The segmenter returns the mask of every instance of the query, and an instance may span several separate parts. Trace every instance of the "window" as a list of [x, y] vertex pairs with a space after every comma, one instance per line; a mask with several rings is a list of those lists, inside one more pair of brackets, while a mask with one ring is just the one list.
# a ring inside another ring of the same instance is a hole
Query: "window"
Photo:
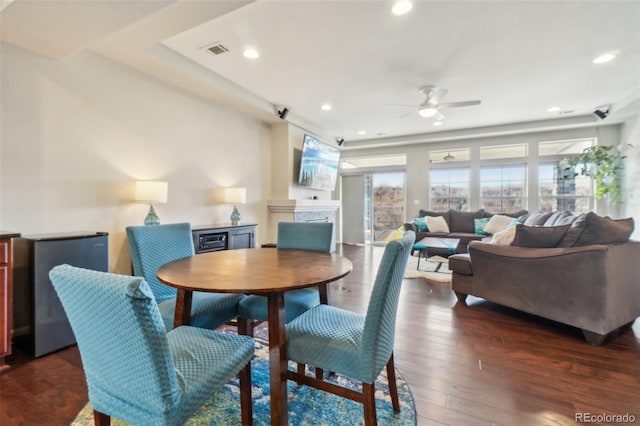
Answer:
[[430, 210], [435, 211], [446, 211], [450, 209], [461, 211], [469, 210], [469, 168], [453, 168], [449, 169], [432, 169], [430, 172]]
[[489, 167], [481, 167], [480, 174], [481, 198], [481, 207], [491, 213], [500, 213], [515, 212], [521, 210], [526, 209], [526, 165], [519, 166]]
[[560, 156], [570, 156], [582, 153], [584, 149], [594, 145], [594, 138], [589, 138], [587, 139], [582, 139], [555, 141], [539, 142], [539, 156], [546, 156], [557, 155]]
[[480, 147], [480, 160], [488, 160], [508, 158], [522, 158], [528, 156], [528, 144], [515, 144], [512, 145], [484, 146]]
[[374, 167], [397, 166], [406, 166], [406, 154], [399, 154], [397, 155], [390, 155], [366, 157], [362, 157], [346, 158], [341, 161], [341, 170], [352, 169]]
[[544, 211], [554, 211], [558, 210], [569, 211], [577, 213], [585, 213], [593, 210], [593, 183], [591, 178], [587, 176], [579, 176], [563, 179], [562, 174], [562, 168], [559, 162], [543, 164], [539, 165], [539, 208]]
[[471, 152], [469, 148], [465, 148], [461, 149], [453, 149], [449, 150], [429, 151], [429, 163], [445, 163], [465, 161], [470, 161]]

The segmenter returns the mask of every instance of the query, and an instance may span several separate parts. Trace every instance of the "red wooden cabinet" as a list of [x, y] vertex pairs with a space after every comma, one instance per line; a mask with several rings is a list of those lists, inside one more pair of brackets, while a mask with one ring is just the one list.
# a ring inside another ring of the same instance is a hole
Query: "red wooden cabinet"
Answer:
[[0, 371], [6, 367], [4, 358], [11, 353], [12, 312], [12, 284], [11, 261], [11, 239], [2, 239], [0, 242]]

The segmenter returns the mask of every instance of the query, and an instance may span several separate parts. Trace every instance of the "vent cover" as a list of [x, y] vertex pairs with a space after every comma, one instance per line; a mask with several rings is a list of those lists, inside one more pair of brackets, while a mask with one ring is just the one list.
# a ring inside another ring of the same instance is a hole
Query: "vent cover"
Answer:
[[225, 47], [222, 43], [216, 43], [205, 48], [210, 53], [214, 55], [219, 55], [225, 53], [229, 51], [229, 49]]

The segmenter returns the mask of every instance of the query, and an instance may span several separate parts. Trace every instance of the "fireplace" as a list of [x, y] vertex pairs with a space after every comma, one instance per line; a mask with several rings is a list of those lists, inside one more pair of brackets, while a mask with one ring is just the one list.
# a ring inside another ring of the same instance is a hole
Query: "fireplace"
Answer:
[[334, 235], [333, 239], [335, 248], [335, 239], [337, 211], [340, 206], [340, 201], [336, 200], [317, 200], [309, 199], [305, 200], [268, 200], [268, 219], [269, 227], [268, 242], [275, 243], [277, 239], [277, 226], [278, 222], [325, 222], [334, 223]]

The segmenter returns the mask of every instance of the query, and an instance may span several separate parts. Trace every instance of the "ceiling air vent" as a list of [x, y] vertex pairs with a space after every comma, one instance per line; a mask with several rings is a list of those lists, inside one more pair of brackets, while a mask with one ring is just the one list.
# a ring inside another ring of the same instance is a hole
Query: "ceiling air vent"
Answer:
[[224, 45], [220, 43], [216, 43], [207, 47], [206, 48], [207, 51], [214, 55], [219, 55], [225, 53], [229, 51], [229, 49], [224, 46]]

